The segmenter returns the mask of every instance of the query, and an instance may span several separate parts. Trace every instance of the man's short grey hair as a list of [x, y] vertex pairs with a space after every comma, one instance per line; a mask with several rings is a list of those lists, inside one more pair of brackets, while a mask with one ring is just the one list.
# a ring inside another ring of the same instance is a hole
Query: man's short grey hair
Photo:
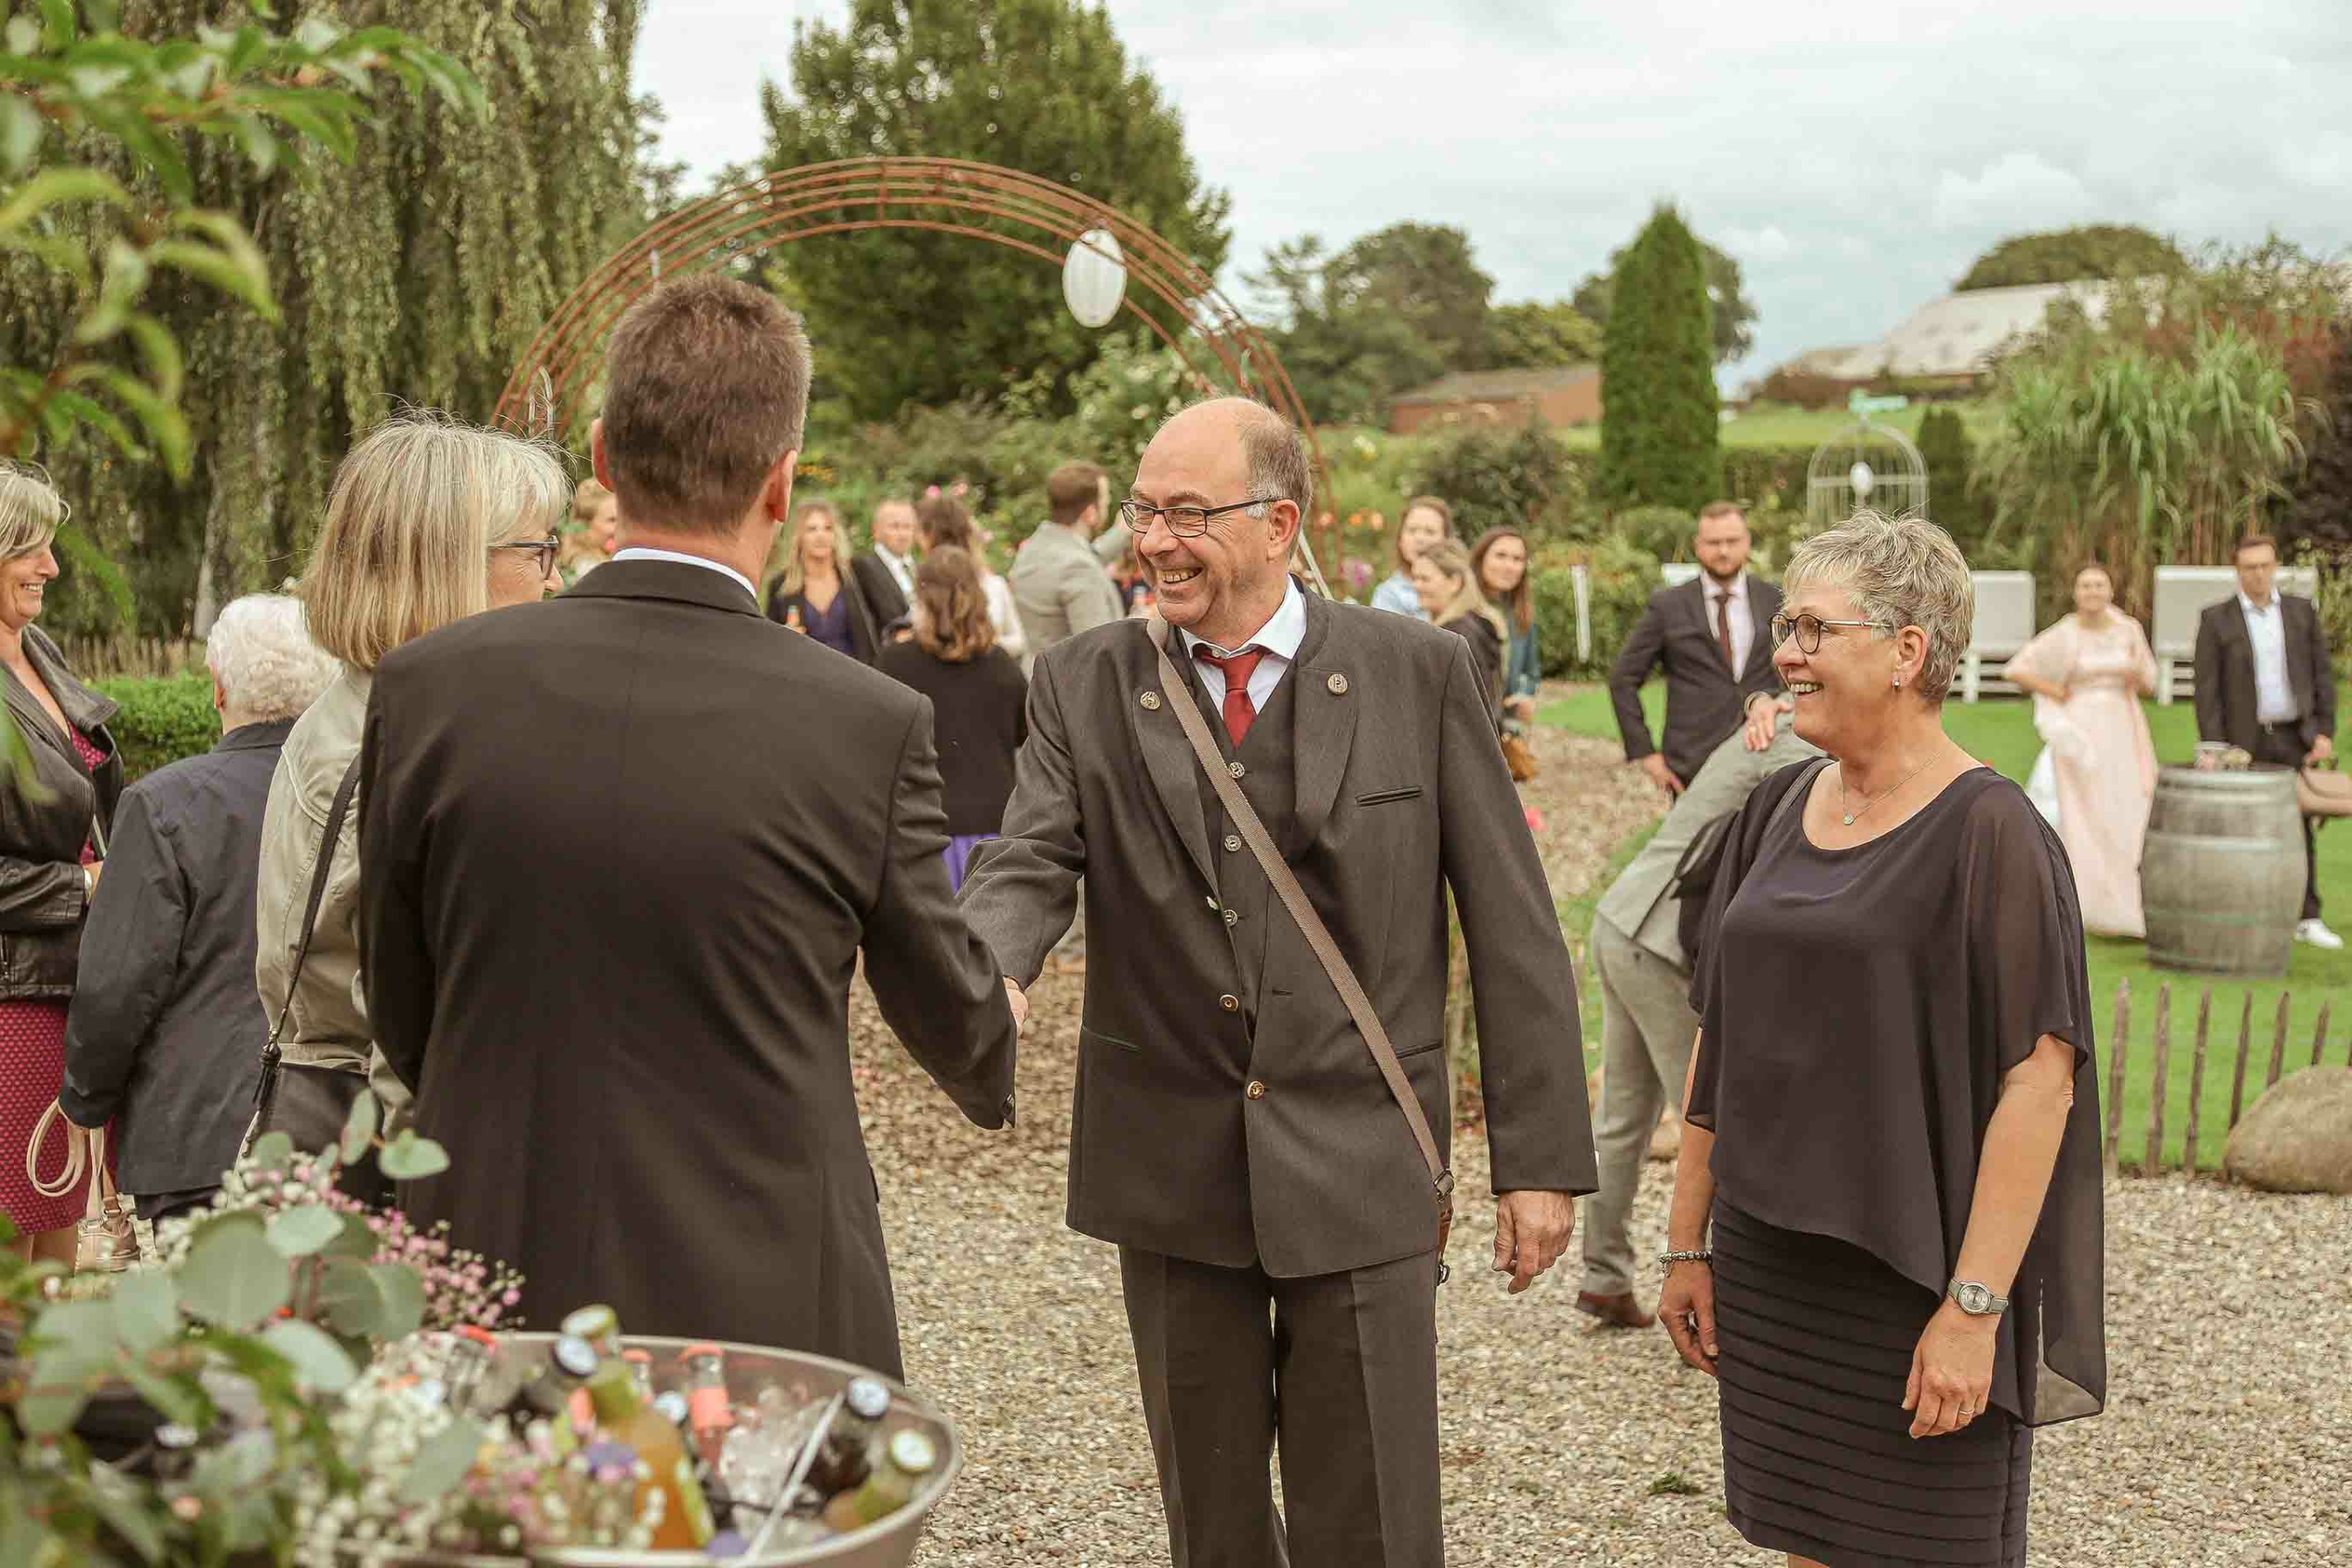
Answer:
[[38, 465], [0, 458], [0, 561], [30, 555], [50, 544], [70, 513], [44, 469]]
[[285, 595], [262, 593], [238, 598], [221, 611], [207, 640], [207, 664], [225, 694], [225, 707], [255, 724], [299, 718], [340, 671], [340, 662], [316, 646], [310, 635], [301, 602]]
[[1840, 587], [1851, 594], [1859, 617], [1870, 621], [1882, 637], [1892, 637], [1906, 626], [1917, 626], [1928, 636], [1928, 649], [1915, 690], [1929, 704], [1941, 704], [1973, 633], [1973, 583], [1965, 558], [1948, 533], [1920, 515], [1892, 517], [1863, 509], [1836, 526], [1804, 542], [1793, 554], [1782, 586], [1791, 596], [1809, 586]]
[[[1286, 418], [1261, 404], [1242, 419], [1242, 431], [1248, 462], [1250, 492], [1254, 497], [1293, 501], [1298, 509], [1302, 531], [1312, 515], [1313, 476], [1304, 443], [1296, 428]], [[1250, 515], [1262, 518], [1267, 514], [1265, 506], [1251, 507]]]

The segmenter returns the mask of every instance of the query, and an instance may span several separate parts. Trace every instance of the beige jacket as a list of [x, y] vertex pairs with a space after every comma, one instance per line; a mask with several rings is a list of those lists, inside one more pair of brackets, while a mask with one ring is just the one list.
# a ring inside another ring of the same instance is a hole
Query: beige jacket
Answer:
[[[296, 724], [282, 750], [266, 805], [258, 874], [256, 984], [273, 1031], [288, 1004], [288, 991], [326, 819], [335, 793], [359, 750], [373, 677], [348, 665]], [[354, 797], [333, 852], [334, 863], [280, 1046], [286, 1061], [368, 1074], [390, 1126], [411, 1097], [375, 1054], [359, 968], [357, 843], [360, 803]]]
[[1026, 641], [1028, 661], [1078, 633], [1124, 617], [1124, 605], [1103, 566], [1083, 538], [1068, 527], [1049, 522], [1040, 525], [1021, 547], [1007, 576]]

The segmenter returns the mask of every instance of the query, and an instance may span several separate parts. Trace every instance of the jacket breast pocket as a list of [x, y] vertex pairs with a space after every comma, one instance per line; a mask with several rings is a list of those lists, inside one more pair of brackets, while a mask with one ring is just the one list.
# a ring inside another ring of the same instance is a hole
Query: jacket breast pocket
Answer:
[[1355, 804], [1359, 807], [1369, 807], [1419, 798], [1423, 793], [1422, 785], [1410, 785], [1366, 792], [1357, 795]]
[[1443, 1043], [1442, 1038], [1399, 1050], [1396, 1053], [1400, 1062], [1442, 1049]]

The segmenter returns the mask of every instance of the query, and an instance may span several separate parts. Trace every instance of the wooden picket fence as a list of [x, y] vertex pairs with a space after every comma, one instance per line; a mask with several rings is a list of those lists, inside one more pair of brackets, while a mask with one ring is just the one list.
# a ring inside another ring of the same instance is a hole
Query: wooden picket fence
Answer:
[[[2332, 1000], [2323, 1003], [2311, 1039], [2307, 1064], [2290, 1063], [2290, 991], [2278, 995], [2273, 1026], [2268, 1030], [2267, 1066], [2258, 1061], [2255, 995], [2249, 989], [2242, 1000], [2226, 1125], [2234, 1130], [2248, 1101], [2247, 1084], [2250, 1071], [2263, 1071], [2256, 1097], [2297, 1065], [2321, 1066], [2327, 1052]], [[2138, 1175], [2161, 1175], [2165, 1169], [2173, 1031], [2171, 984], [2160, 983], [2157, 989], [2149, 1070], [2156, 1091], [2150, 1096], [2143, 1156], [2136, 1162]], [[2116, 1175], [2125, 1145], [2124, 1101], [2132, 1054], [2129, 1048], [2132, 996], [2128, 978], [2118, 982], [2112, 1031], [2102, 1043], [2109, 1055], [2104, 1148], [2107, 1174]], [[2214, 988], [2207, 984], [2198, 997], [2178, 1171], [2194, 1177], [2199, 1170], [2199, 1138], [2207, 1110], [2204, 1100]], [[2346, 1066], [2352, 1069], [2352, 1036], [2347, 1036]]]
[[61, 644], [70, 669], [85, 681], [126, 677], [153, 678], [172, 676], [205, 667], [205, 645], [202, 641], [121, 636], [101, 637], [68, 637]]

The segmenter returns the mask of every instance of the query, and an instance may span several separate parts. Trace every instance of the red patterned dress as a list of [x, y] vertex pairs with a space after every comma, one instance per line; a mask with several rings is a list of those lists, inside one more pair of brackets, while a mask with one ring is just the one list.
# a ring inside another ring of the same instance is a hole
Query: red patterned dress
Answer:
[[[23, 1154], [41, 1116], [56, 1100], [62, 1082], [68, 1003], [62, 999], [0, 1000], [0, 1208], [23, 1235], [72, 1226], [83, 1218], [87, 1201], [86, 1184], [54, 1199], [36, 1193], [26, 1173]], [[44, 1178], [53, 1181], [67, 1159], [67, 1124], [62, 1115], [52, 1122], [37, 1164]], [[85, 769], [96, 773], [108, 756], [70, 725], [67, 730]], [[94, 846], [85, 843], [81, 860], [86, 865], [96, 858]], [[110, 1140], [107, 1163], [115, 1162]]]

